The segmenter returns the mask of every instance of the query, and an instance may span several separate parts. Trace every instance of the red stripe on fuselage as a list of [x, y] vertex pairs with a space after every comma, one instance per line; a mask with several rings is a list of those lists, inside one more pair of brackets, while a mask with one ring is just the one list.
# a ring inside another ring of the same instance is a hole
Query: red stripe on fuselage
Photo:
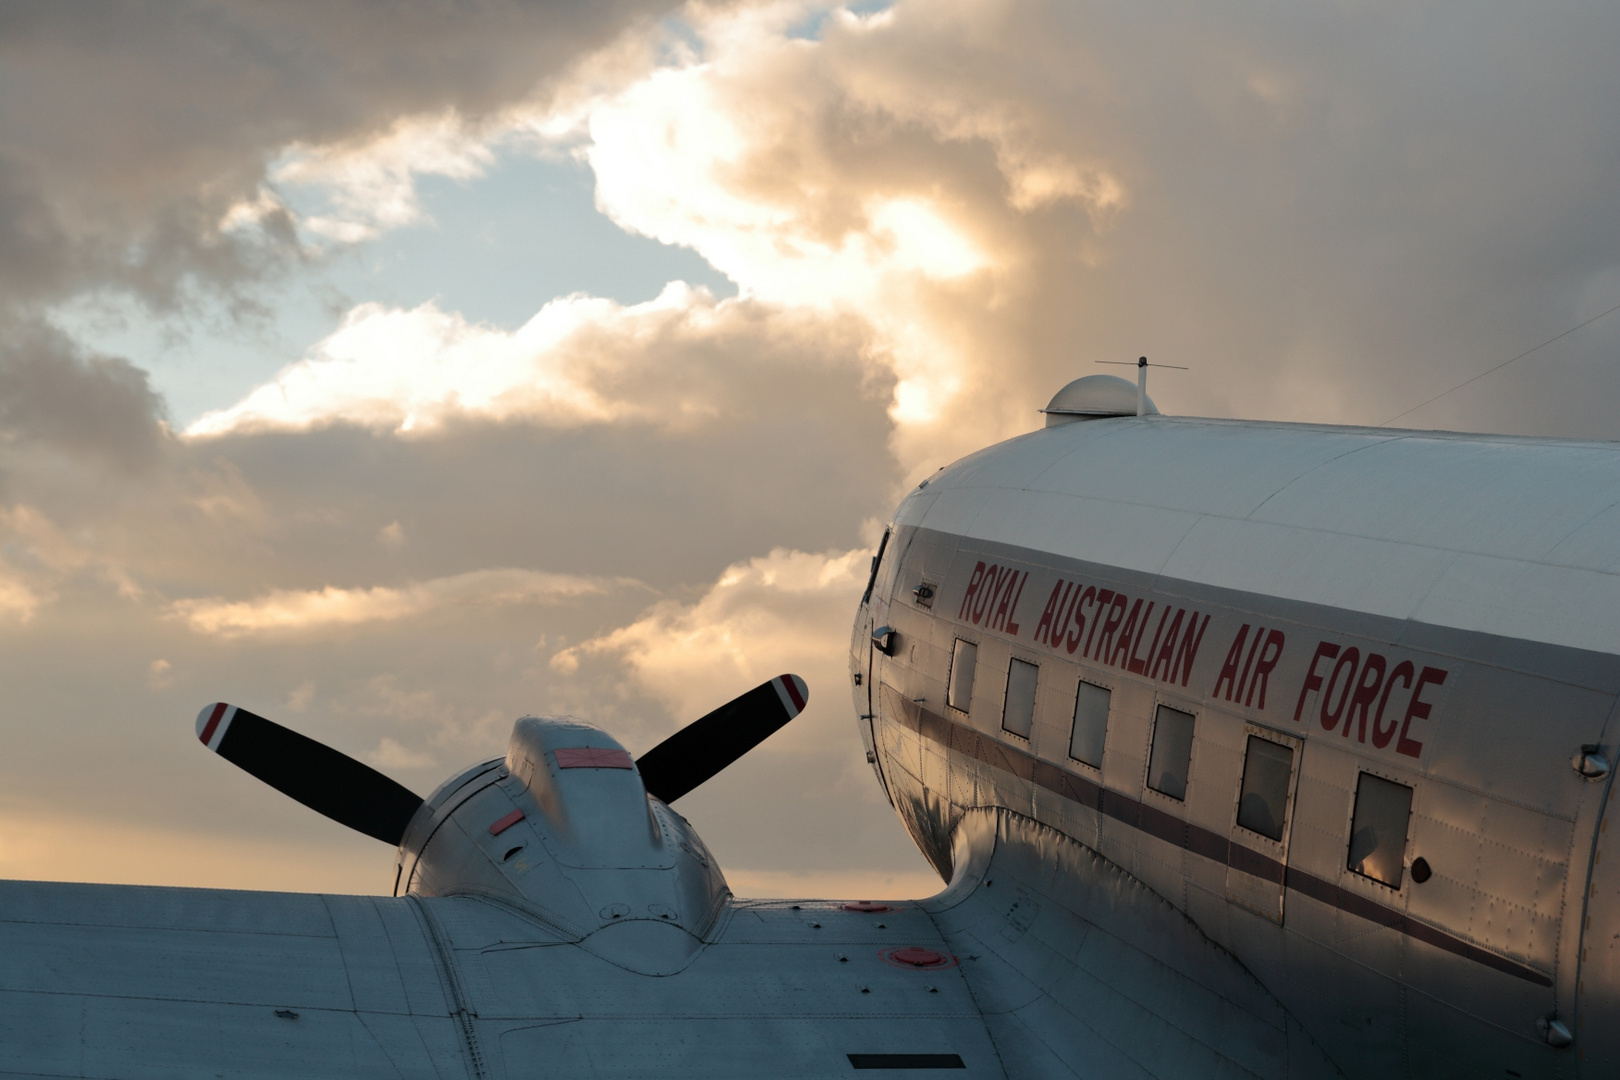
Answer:
[[894, 693], [890, 696], [902, 706], [898, 720], [920, 736], [1027, 781], [1163, 841], [1175, 844], [1190, 852], [1268, 881], [1280, 883], [1287, 889], [1471, 961], [1543, 987], [1552, 987], [1552, 980], [1545, 974], [1479, 947], [1385, 905], [1232, 841], [1229, 837], [1205, 829], [1041, 759], [1017, 747], [1004, 744], [982, 732], [922, 708]]

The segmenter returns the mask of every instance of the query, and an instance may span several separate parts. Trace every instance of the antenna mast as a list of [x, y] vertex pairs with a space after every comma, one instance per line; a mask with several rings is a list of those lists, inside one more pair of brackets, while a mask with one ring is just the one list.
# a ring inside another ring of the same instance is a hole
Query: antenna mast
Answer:
[[1141, 417], [1146, 415], [1146, 400], [1147, 370], [1149, 366], [1165, 368], [1176, 370], [1188, 370], [1186, 367], [1162, 364], [1150, 364], [1144, 355], [1133, 365], [1127, 362], [1109, 361], [1097, 361], [1098, 364], [1119, 366], [1135, 366], [1138, 370], [1137, 386], [1138, 390], [1136, 416]]

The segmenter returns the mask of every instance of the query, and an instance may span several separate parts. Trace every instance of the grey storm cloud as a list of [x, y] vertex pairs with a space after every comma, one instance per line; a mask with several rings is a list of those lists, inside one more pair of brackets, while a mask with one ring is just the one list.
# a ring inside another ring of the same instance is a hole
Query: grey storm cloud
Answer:
[[305, 260], [287, 213], [270, 209], [249, 236], [220, 229], [228, 208], [255, 195], [275, 154], [293, 142], [319, 143], [372, 134], [404, 115], [450, 109], [472, 118], [527, 94], [633, 23], [668, 5], [624, 0], [597, 2], [426, 4], [358, 1], [317, 4], [181, 1], [102, 4], [0, 3], [0, 423], [12, 441], [38, 441], [77, 451], [105, 451], [125, 464], [149, 462], [159, 440], [160, 407], [142, 372], [118, 358], [84, 356], [40, 318], [46, 306], [81, 295], [119, 293], [158, 311], [184, 311], [196, 298], [211, 297], [241, 315], [265, 314], [254, 287]]
[[99, 286], [127, 289], [153, 304], [174, 305], [185, 287], [218, 288], [248, 281], [293, 257], [290, 233], [281, 225], [279, 249], [222, 235], [218, 223], [229, 206], [254, 194], [271, 157], [287, 144], [330, 142], [380, 131], [399, 116], [450, 109], [474, 118], [530, 92], [624, 28], [669, 6], [662, 2], [415, 3], [351, 0], [311, 5], [245, 0], [89, 4], [0, 4], [0, 277], [6, 306]]
[[88, 354], [62, 333], [34, 320], [15, 324], [0, 339], [0, 437], [9, 441], [38, 444], [75, 457], [90, 457], [119, 466], [123, 471], [140, 472], [156, 462], [167, 438], [161, 397], [152, 389], [146, 372], [122, 358]]

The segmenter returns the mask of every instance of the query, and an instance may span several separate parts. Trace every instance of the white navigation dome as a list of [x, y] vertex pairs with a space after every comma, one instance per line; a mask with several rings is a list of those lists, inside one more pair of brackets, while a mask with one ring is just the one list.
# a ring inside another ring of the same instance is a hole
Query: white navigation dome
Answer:
[[[1047, 427], [1078, 421], [1108, 417], [1137, 416], [1137, 385], [1126, 379], [1108, 374], [1095, 374], [1075, 379], [1058, 391], [1044, 410]], [[1145, 414], [1156, 415], [1160, 412], [1149, 397], [1145, 404]]]

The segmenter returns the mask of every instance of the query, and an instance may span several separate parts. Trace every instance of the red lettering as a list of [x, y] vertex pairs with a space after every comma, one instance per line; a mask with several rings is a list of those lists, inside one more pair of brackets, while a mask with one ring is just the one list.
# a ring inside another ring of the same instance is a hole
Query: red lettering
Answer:
[[1359, 713], [1358, 742], [1366, 743], [1369, 707], [1378, 694], [1383, 682], [1386, 666], [1386, 659], [1379, 654], [1369, 653], [1346, 712], [1342, 734], [1348, 739], [1352, 721]]
[[1006, 623], [1006, 631], [1009, 635], [1017, 636], [1019, 629], [1019, 624], [1014, 620], [1022, 590], [1029, 576], [1028, 572], [1023, 572], [1018, 581], [1017, 590], [1012, 599]]
[[1071, 583], [1066, 587], [1064, 596], [1060, 603], [1052, 628], [1048, 635], [1048, 641], [1054, 648], [1062, 644], [1070, 615], [1081, 594], [1081, 586], [1077, 583]]
[[1154, 679], [1162, 678], [1158, 673], [1162, 664], [1164, 671], [1163, 680], [1170, 681], [1173, 677], [1172, 656], [1186, 609], [1178, 609], [1171, 622], [1149, 672], [1149, 678]]
[[[1129, 668], [1133, 673], [1145, 674], [1147, 663], [1155, 654], [1169, 611], [1168, 605], [1161, 613], [1161, 617], [1148, 651], [1146, 659], [1137, 657], [1133, 648]], [[1137, 645], [1145, 638], [1145, 634], [1138, 634]], [[1144, 631], [1148, 619], [1144, 617], [1143, 625]], [[1151, 606], [1147, 617], [1151, 616]]]
[[1267, 636], [1265, 644], [1256, 663], [1253, 682], [1249, 687], [1245, 705], [1255, 698], [1258, 688], [1258, 700], [1256, 707], [1264, 710], [1266, 689], [1269, 675], [1274, 669], [1280, 659], [1285, 640], [1284, 634], [1279, 630], [1271, 630]]
[[999, 589], [1001, 583], [1000, 568], [995, 565], [991, 565], [986, 570], [970, 615], [971, 621], [976, 625], [980, 623], [995, 594]]
[[1397, 725], [1392, 721], [1386, 730], [1382, 724], [1384, 713], [1391, 693], [1397, 680], [1402, 680], [1404, 687], [1408, 688], [1412, 686], [1415, 673], [1414, 663], [1404, 660], [1391, 671], [1385, 684], [1373, 722], [1373, 746], [1381, 749], [1387, 746], [1394, 737]]
[[[1320, 721], [1324, 730], [1334, 730], [1351, 694], [1352, 686], [1360, 659], [1359, 648], [1351, 647], [1343, 651], [1333, 669], [1325, 690], [1322, 694], [1320, 710]], [[1329, 704], [1340, 675], [1348, 667], [1349, 673], [1337, 707], [1330, 709]]]
[[1318, 646], [1309, 665], [1293, 719], [1297, 724], [1300, 720], [1304, 705], [1308, 695], [1322, 686], [1323, 678], [1316, 673], [1317, 664], [1323, 658], [1332, 659], [1339, 654], [1339, 646], [1322, 640]]
[[1124, 666], [1121, 660], [1128, 660], [1142, 610], [1143, 600], [1139, 598], [1135, 602], [1124, 624], [1118, 632], [1118, 642], [1107, 662], [1116, 667]]
[[1124, 616], [1128, 600], [1126, 596], [1116, 593], [1097, 643], [1095, 659], [1102, 663], [1108, 663], [1112, 640]]
[[1052, 627], [1048, 635], [1048, 643], [1055, 645], [1061, 643], [1069, 612], [1073, 601], [1077, 598], [1079, 591], [1078, 583], [1070, 583], [1065, 588], [1054, 615]]
[[1053, 627], [1055, 615], [1063, 600], [1067, 599], [1071, 586], [1067, 586], [1063, 580], [1059, 579], [1054, 586], [1038, 625], [1034, 637], [1037, 642], [1048, 640]]
[[1429, 717], [1432, 705], [1418, 700], [1425, 686], [1430, 684], [1443, 685], [1447, 676], [1447, 671], [1426, 666], [1418, 678], [1404, 718], [1397, 744], [1397, 752], [1415, 758], [1420, 756], [1423, 744], [1407, 737], [1412, 718], [1425, 719]]
[[1175, 673], [1178, 667], [1180, 671], [1180, 685], [1187, 686], [1201, 641], [1210, 621], [1210, 616], [1205, 616], [1201, 626], [1198, 621], [1198, 614], [1195, 610], [1188, 623], [1186, 631], [1180, 642], [1172, 669], [1170, 681], [1175, 681]]
[[1245, 691], [1252, 668], [1253, 662], [1262, 642], [1264, 627], [1257, 629], [1234, 694], [1234, 700], [1241, 700]]
[[970, 609], [970, 603], [980, 587], [985, 571], [985, 564], [982, 560], [977, 562], [965, 594], [958, 616], [960, 620], [966, 617]]
[[1093, 600], [1098, 596], [1096, 588], [1088, 586], [1075, 602], [1072, 611], [1073, 629], [1069, 631], [1064, 641], [1065, 649], [1070, 655], [1075, 652], [1085, 631], [1086, 620], [1080, 613], [1082, 607], [1087, 603], [1088, 598]]
[[1222, 697], [1221, 690], [1222, 684], [1226, 686], [1225, 700], [1232, 700], [1239, 662], [1250, 629], [1249, 624], [1243, 624], [1232, 642], [1211, 697]]
[[989, 628], [1004, 630], [1011, 613], [1009, 606], [1012, 600], [1014, 586], [1021, 583], [1021, 577], [1017, 571], [1009, 569], [1005, 579], [1005, 587], [998, 592], [999, 602]]
[[1085, 647], [1081, 652], [1081, 656], [1090, 656], [1092, 652], [1092, 640], [1097, 634], [1097, 627], [1103, 624], [1103, 609], [1113, 597], [1113, 589], [1097, 589], [1097, 609], [1092, 615], [1092, 631], [1085, 636]]
[[[1082, 594], [1082, 588], [1076, 582], [1063, 609], [1052, 638], [1052, 644], [1054, 648], [1060, 644], [1065, 644], [1071, 620], [1077, 616]], [[1069, 640], [1067, 646], [1069, 651], [1073, 652], [1078, 641]], [[1084, 622], [1082, 618], [1081, 627], [1083, 628]], [[1071, 639], [1074, 635], [1068, 635]]]

